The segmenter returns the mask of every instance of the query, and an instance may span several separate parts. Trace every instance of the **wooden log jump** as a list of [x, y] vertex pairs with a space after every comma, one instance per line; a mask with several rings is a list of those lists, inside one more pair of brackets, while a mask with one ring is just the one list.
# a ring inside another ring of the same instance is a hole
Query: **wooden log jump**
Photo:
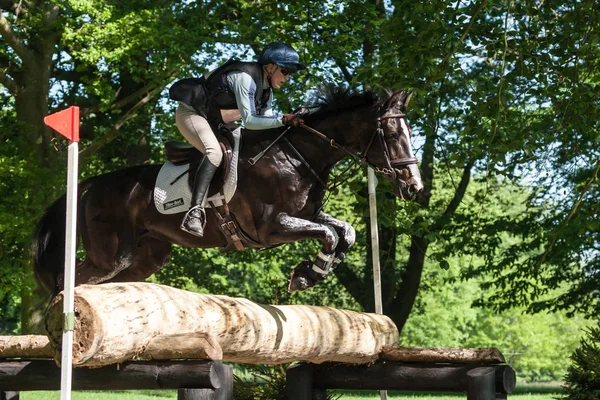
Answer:
[[[421, 348], [397, 346], [398, 332], [392, 321], [386, 316], [333, 309], [329, 307], [260, 305], [246, 299], [192, 293], [166, 286], [148, 283], [114, 284], [76, 287], [75, 298], [74, 367], [73, 389], [77, 390], [162, 389], [179, 389], [178, 400], [231, 400], [233, 377], [231, 368], [220, 361], [267, 364], [307, 361], [288, 368], [286, 394], [288, 400], [325, 399], [327, 389], [411, 390], [416, 391], [453, 391], [466, 393], [468, 400], [505, 400], [515, 387], [515, 374], [497, 349]], [[18, 400], [18, 391], [59, 389], [60, 370], [52, 359], [59, 361], [63, 323], [62, 298], [60, 294], [54, 300], [45, 320], [49, 336], [0, 337], [0, 363], [0, 400]]]
[[[356, 364], [368, 363], [377, 359], [383, 346], [397, 343], [399, 334], [396, 326], [387, 316], [349, 311], [325, 307], [298, 305], [263, 305], [241, 298], [193, 293], [158, 284], [146, 283], [113, 283], [100, 285], [83, 285], [75, 288], [75, 321], [73, 363], [74, 367], [110, 365], [143, 356], [152, 342], [160, 338], [162, 347], [170, 348], [182, 358], [220, 358], [224, 361], [258, 364], [276, 364], [297, 361], [323, 362], [328, 361]], [[57, 359], [60, 353], [63, 322], [62, 306], [63, 296], [58, 294], [49, 309], [46, 321], [49, 338]], [[197, 337], [203, 334], [205, 350], [195, 357], [182, 347], [186, 337]]]

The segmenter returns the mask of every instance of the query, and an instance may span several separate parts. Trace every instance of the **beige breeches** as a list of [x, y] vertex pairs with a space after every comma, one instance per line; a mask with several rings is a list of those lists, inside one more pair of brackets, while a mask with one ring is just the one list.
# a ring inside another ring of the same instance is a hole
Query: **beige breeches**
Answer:
[[219, 166], [223, 158], [223, 154], [218, 141], [207, 120], [193, 111], [180, 104], [177, 109], [176, 114], [176, 125], [181, 133], [191, 145], [203, 152], [214, 166]]

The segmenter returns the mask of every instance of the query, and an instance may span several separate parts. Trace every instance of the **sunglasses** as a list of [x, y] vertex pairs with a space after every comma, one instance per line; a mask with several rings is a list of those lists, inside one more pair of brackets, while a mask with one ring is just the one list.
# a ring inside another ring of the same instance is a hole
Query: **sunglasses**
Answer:
[[292, 71], [286, 68], [282, 67], [280, 67], [281, 74], [284, 76], [287, 76], [293, 73]]

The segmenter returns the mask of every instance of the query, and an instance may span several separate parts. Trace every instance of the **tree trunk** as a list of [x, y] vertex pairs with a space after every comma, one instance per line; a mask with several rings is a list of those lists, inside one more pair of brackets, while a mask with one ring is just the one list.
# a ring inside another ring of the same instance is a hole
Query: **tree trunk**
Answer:
[[402, 275], [401, 282], [394, 298], [386, 312], [398, 327], [400, 333], [407, 321], [419, 291], [420, 285], [428, 243], [424, 238], [413, 235], [410, 249], [410, 253], [406, 268]]
[[[224, 361], [264, 364], [273, 364], [302, 360], [319, 363], [326, 361], [344, 362], [358, 364], [376, 361], [382, 346], [398, 342], [398, 329], [387, 316], [361, 313], [324, 307], [295, 305], [281, 306], [260, 305], [243, 298], [198, 294], [151, 283], [113, 283], [95, 286], [86, 284], [75, 289], [75, 324], [73, 366], [99, 366], [117, 363], [134, 358], [157, 336], [181, 334], [206, 334], [215, 339], [222, 349]], [[50, 340], [59, 357], [63, 322], [62, 303], [64, 298], [60, 293], [54, 300], [46, 319]]]

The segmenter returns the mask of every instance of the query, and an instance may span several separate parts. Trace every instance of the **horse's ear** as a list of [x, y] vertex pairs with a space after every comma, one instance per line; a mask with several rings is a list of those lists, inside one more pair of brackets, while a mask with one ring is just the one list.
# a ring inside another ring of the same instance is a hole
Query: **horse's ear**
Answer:
[[408, 105], [413, 94], [413, 91], [398, 90], [400, 91], [395, 92], [391, 99], [392, 101], [390, 105], [394, 107], [403, 113], [405, 111]]
[[413, 91], [408, 91], [404, 100], [404, 107], [407, 107], [410, 101], [413, 94]]

